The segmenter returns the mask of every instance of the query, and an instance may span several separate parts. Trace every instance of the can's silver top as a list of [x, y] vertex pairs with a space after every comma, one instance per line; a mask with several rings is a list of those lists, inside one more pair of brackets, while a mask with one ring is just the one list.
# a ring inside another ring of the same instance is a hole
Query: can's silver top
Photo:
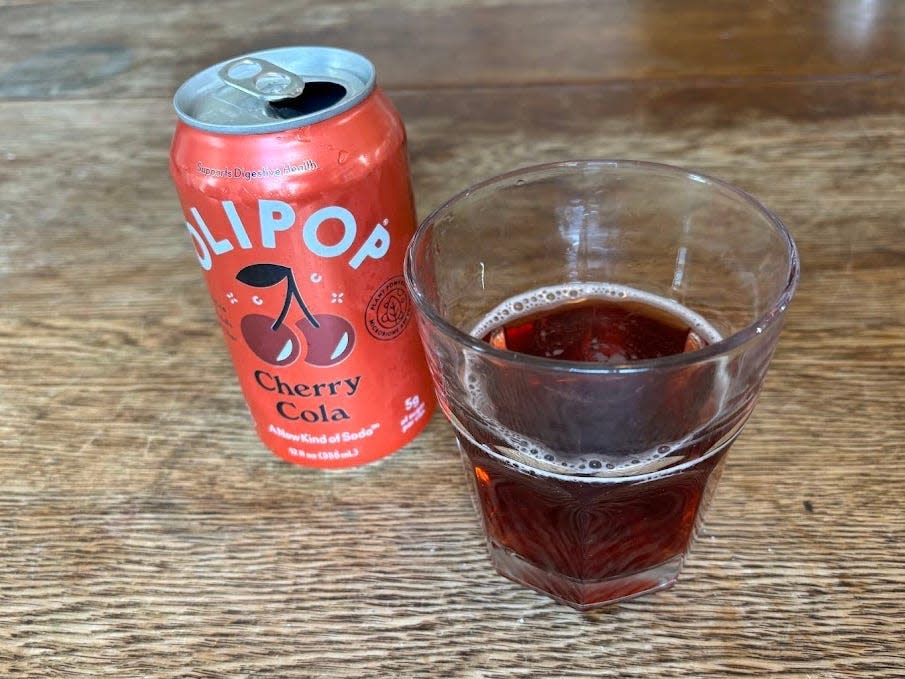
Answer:
[[375, 69], [369, 60], [354, 52], [330, 47], [286, 47], [255, 52], [212, 66], [194, 75], [181, 85], [174, 96], [174, 107], [179, 118], [190, 126], [221, 134], [261, 134], [302, 127], [327, 119], [351, 108], [366, 98], [375, 87]]

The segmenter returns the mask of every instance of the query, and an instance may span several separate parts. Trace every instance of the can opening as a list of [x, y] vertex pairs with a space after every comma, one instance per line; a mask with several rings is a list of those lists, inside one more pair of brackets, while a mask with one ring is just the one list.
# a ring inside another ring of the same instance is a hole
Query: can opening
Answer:
[[328, 81], [312, 81], [306, 80], [303, 92], [296, 97], [268, 102], [267, 107], [269, 111], [277, 117], [287, 119], [304, 116], [324, 110], [341, 101], [347, 95], [347, 89], [343, 85]]
[[195, 75], [180, 86], [174, 98], [174, 107], [181, 120], [192, 127], [220, 134], [265, 134], [310, 125], [330, 118], [349, 110], [366, 99], [375, 87], [374, 67], [367, 59], [355, 53], [340, 49], [321, 47], [288, 47], [254, 52], [214, 65]]

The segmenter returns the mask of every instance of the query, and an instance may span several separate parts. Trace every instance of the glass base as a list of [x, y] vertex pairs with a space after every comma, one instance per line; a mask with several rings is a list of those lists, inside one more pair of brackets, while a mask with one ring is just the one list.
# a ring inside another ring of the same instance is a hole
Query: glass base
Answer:
[[504, 577], [535, 590], [580, 611], [586, 611], [606, 606], [671, 587], [676, 582], [684, 561], [684, 555], [680, 555], [647, 570], [598, 580], [582, 580], [547, 571], [527, 562], [514, 553], [490, 541], [489, 546], [490, 558], [496, 569]]

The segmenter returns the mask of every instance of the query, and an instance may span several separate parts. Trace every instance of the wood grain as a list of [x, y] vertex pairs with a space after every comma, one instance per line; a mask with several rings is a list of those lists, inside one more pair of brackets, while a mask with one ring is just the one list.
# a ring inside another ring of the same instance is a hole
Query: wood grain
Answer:
[[843, 78], [902, 73], [905, 49], [901, 36], [905, 7], [899, 0], [823, 0], [816, 2], [725, 3], [714, 0], [678, 3], [667, 0], [473, 0], [462, 2], [447, 0], [328, 2], [324, 0], [258, 3], [229, 0], [199, 6], [182, 0], [159, 0], [138, 12], [129, 0], [85, 0], [78, 2], [34, 2], [0, 5], [0, 25], [8, 27], [0, 49], [0, 97], [130, 98], [149, 96], [168, 97], [185, 78], [203, 67], [252, 50], [295, 44], [342, 45], [368, 55], [375, 62], [383, 85], [395, 89], [420, 89], [436, 87], [538, 85], [682, 78], [686, 79]]
[[[258, 4], [102, 3], [86, 1], [0, 4], [5, 64], [47, 53], [51, 46], [122, 45], [131, 55], [126, 69], [67, 91], [47, 76], [16, 92], [0, 78], [0, 382], [0, 675], [14, 677], [550, 677], [901, 677], [905, 671], [905, 643], [901, 638], [905, 585], [905, 300], [905, 131], [900, 3], [766, 3], [747, 9], [728, 3], [682, 3], [431, 2]], [[264, 450], [252, 432], [167, 175], [171, 90], [192, 70], [237, 51], [303, 39], [348, 45], [371, 53], [407, 122], [419, 213], [476, 180], [522, 165], [571, 157], [628, 157], [676, 163], [728, 179], [756, 194], [788, 223], [800, 247], [804, 273], [759, 408], [732, 452], [703, 534], [676, 589], [592, 614], [581, 615], [498, 577], [489, 566], [449, 427], [438, 417], [408, 449], [373, 467], [327, 475], [283, 464]], [[853, 36], [870, 6], [857, 55], [840, 49], [840, 35]], [[731, 55], [716, 39], [730, 30]]]

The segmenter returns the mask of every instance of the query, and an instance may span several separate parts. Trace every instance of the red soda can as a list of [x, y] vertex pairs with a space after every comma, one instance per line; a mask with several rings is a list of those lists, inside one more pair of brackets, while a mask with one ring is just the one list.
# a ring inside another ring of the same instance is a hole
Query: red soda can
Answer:
[[210, 67], [189, 78], [177, 91], [173, 101], [179, 120], [171, 148], [170, 168], [185, 215], [186, 226], [205, 277], [245, 397], [261, 440], [278, 456], [295, 464], [322, 468], [352, 467], [381, 459], [407, 443], [425, 426], [433, 409], [433, 392], [402, 274], [404, 252], [416, 226], [406, 153], [405, 132], [400, 116], [375, 83], [374, 65], [356, 53], [326, 47], [293, 47], [261, 51]]

